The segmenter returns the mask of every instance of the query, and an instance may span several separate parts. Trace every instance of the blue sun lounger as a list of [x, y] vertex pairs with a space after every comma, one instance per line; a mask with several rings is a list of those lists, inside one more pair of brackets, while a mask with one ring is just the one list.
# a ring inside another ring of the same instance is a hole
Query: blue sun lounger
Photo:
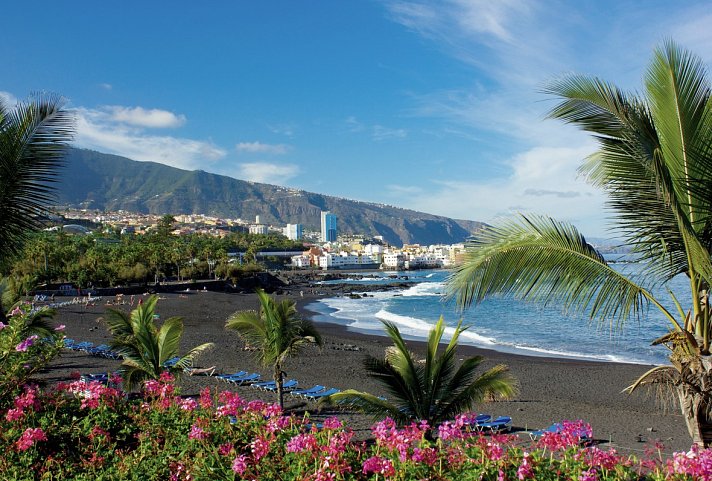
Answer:
[[311, 394], [315, 394], [326, 390], [326, 387], [321, 385], [316, 385], [312, 387], [305, 389], [295, 389], [289, 393], [294, 396], [305, 397]]
[[313, 394], [303, 396], [306, 398], [313, 401], [321, 399], [340, 392], [340, 390], [335, 388], [332, 388], [325, 391]]
[[479, 429], [479, 426], [483, 423], [489, 422], [492, 420], [492, 416], [488, 414], [478, 414], [475, 418], [468, 420], [465, 424], [465, 428], [475, 429]]
[[[276, 382], [272, 381], [266, 381], [264, 382], [258, 382], [251, 385], [252, 387], [269, 391], [276, 391], [277, 387]], [[293, 388], [298, 385], [298, 380], [291, 379], [283, 382], [283, 390], [289, 390]]]
[[500, 416], [492, 421], [491, 421], [478, 424], [478, 428], [483, 431], [496, 432], [507, 431], [511, 430], [512, 418], [508, 416]]
[[81, 351], [87, 352], [88, 350], [89, 349], [93, 347], [93, 343], [85, 341], [74, 345], [71, 348], [72, 350]]
[[239, 372], [231, 374], [221, 374], [214, 376], [218, 379], [225, 381], [232, 378], [240, 378], [248, 375], [249, 373], [246, 371], [239, 371]]
[[227, 382], [239, 385], [248, 384], [259, 381], [261, 377], [261, 375], [257, 373], [253, 373], [243, 377], [230, 378], [226, 379]]
[[[545, 433], [557, 433], [565, 429], [561, 423], [554, 423], [546, 428], [539, 430], [529, 432], [529, 435], [532, 440], [535, 440], [542, 437]], [[585, 444], [591, 442], [591, 438], [586, 431], [582, 429], [580, 432], [573, 431], [572, 434], [576, 436], [580, 439], [581, 443]]]

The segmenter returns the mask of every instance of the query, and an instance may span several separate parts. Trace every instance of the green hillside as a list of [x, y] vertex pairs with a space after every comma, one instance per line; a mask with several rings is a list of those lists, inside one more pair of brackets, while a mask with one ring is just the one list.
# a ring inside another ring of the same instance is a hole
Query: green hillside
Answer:
[[67, 158], [67, 164], [58, 186], [58, 205], [105, 210], [123, 210], [143, 213], [202, 214], [231, 218], [253, 219], [259, 214], [262, 222], [277, 225], [289, 223], [301, 223], [307, 228], [318, 229], [320, 224], [320, 210], [330, 210], [338, 216], [339, 231], [343, 233], [362, 233], [368, 235], [382, 235], [391, 244], [416, 243], [424, 244], [461, 242], [482, 224], [478, 222], [458, 220], [385, 205], [350, 200], [272, 185], [250, 182], [200, 171], [187, 171], [152, 162], [139, 162], [118, 156], [80, 149], [71, 149]]

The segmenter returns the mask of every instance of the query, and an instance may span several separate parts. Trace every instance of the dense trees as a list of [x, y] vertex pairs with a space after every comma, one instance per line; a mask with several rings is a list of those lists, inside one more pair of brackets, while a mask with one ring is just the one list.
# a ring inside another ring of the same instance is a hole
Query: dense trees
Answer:
[[71, 282], [81, 287], [94, 286], [113, 286], [131, 283], [152, 283], [165, 279], [181, 280], [200, 279], [215, 277], [239, 279], [243, 274], [257, 270], [256, 266], [240, 265], [237, 258], [234, 263], [229, 263], [228, 252], [246, 251], [251, 248], [255, 251], [275, 249], [286, 250], [302, 249], [302, 245], [275, 235], [268, 236], [234, 233], [222, 238], [199, 234], [180, 236], [169, 235], [167, 228], [150, 234], [120, 236], [114, 233], [83, 235], [70, 235], [63, 232], [39, 232], [30, 236], [20, 254], [7, 270], [14, 285], [29, 289], [44, 283]]

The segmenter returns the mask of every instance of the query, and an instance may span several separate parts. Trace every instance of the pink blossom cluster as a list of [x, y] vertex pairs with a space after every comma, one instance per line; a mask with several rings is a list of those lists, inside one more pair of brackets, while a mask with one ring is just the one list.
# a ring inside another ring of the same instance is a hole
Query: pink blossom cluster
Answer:
[[94, 381], [88, 382], [80, 380], [70, 383], [65, 387], [66, 391], [78, 396], [81, 400], [80, 409], [98, 409], [102, 404], [108, 407], [114, 406], [117, 400], [122, 396], [122, 392], [118, 389], [110, 387], [98, 381]]
[[666, 468], [669, 475], [682, 474], [703, 481], [712, 481], [712, 448], [702, 450], [697, 446], [693, 446], [691, 450], [687, 452], [678, 452], [674, 453], [672, 459], [668, 460]]
[[618, 465], [627, 464], [627, 459], [617, 454], [616, 449], [602, 450], [597, 447], [593, 446], [582, 450], [574, 455], [574, 459], [578, 461], [582, 461], [591, 468], [602, 468], [608, 470], [612, 470]]
[[287, 452], [291, 452], [294, 453], [306, 451], [311, 452], [315, 452], [318, 447], [317, 439], [313, 434], [308, 433], [304, 434], [299, 434], [295, 436], [287, 442], [286, 448]]
[[396, 472], [392, 460], [378, 456], [373, 456], [364, 461], [362, 469], [364, 474], [374, 473], [383, 475], [386, 478], [394, 476]]
[[378, 444], [390, 450], [398, 451], [400, 462], [406, 462], [410, 450], [423, 441], [425, 433], [429, 429], [426, 420], [419, 423], [413, 423], [400, 429], [398, 429], [394, 421], [389, 417], [378, 423], [371, 429]]
[[571, 447], [578, 447], [583, 441], [590, 440], [592, 436], [592, 430], [591, 426], [583, 421], [579, 420], [577, 421], [563, 421], [556, 431], [544, 432], [538, 442], [538, 447], [545, 448], [551, 450], [565, 450]]
[[517, 470], [517, 476], [519, 480], [530, 479], [534, 477], [534, 470], [533, 466], [531, 462], [531, 456], [529, 452], [524, 452], [522, 461], [519, 466]]
[[162, 399], [170, 398], [173, 395], [175, 388], [174, 384], [175, 378], [169, 371], [163, 371], [157, 380], [154, 379], [148, 380], [144, 383], [144, 393], [151, 397], [156, 397]]
[[6, 421], [13, 422], [22, 419], [26, 413], [26, 409], [31, 408], [36, 411], [40, 408], [39, 393], [37, 386], [33, 385], [25, 385], [23, 388], [23, 392], [14, 399], [14, 408], [9, 409], [5, 417]]
[[191, 429], [189, 435], [189, 439], [199, 440], [203, 440], [209, 438], [209, 433], [202, 428], [199, 423], [196, 423], [191, 426]]
[[33, 446], [35, 442], [40, 441], [46, 441], [47, 439], [46, 435], [41, 428], [27, 428], [16, 443], [17, 449], [20, 451], [24, 451], [28, 449]]
[[219, 394], [218, 402], [219, 402], [215, 413], [219, 416], [236, 416], [244, 409], [247, 404], [239, 395], [240, 394], [228, 391], [224, 391]]

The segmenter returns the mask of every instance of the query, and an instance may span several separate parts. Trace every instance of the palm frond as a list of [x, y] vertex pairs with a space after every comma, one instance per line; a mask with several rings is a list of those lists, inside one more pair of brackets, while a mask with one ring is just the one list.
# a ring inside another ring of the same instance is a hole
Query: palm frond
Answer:
[[39, 94], [32, 99], [19, 104], [12, 110], [3, 108], [0, 125], [0, 223], [3, 227], [0, 231], [0, 243], [3, 247], [2, 257], [18, 253], [28, 232], [41, 227], [40, 220], [46, 207], [53, 199], [54, 190], [52, 183], [56, 181], [66, 151], [67, 143], [72, 139], [74, 126], [74, 117], [64, 109], [64, 100], [56, 96]]
[[499, 294], [525, 300], [538, 302], [545, 305], [557, 300], [568, 311], [587, 312], [591, 319], [620, 323], [639, 314], [647, 301], [655, 301], [649, 292], [610, 267], [601, 256], [574, 227], [546, 217], [520, 216], [519, 220], [511, 220], [498, 227], [490, 227], [481, 232], [478, 238], [468, 244], [465, 259], [450, 278], [448, 284], [448, 296], [456, 297], [460, 306], [466, 307], [491, 295]]
[[374, 420], [382, 419], [386, 417], [389, 417], [398, 423], [403, 424], [411, 420], [404, 410], [382, 398], [377, 397], [371, 394], [350, 389], [332, 395], [321, 401], [325, 404], [333, 404], [344, 405], [364, 412], [372, 415]]

